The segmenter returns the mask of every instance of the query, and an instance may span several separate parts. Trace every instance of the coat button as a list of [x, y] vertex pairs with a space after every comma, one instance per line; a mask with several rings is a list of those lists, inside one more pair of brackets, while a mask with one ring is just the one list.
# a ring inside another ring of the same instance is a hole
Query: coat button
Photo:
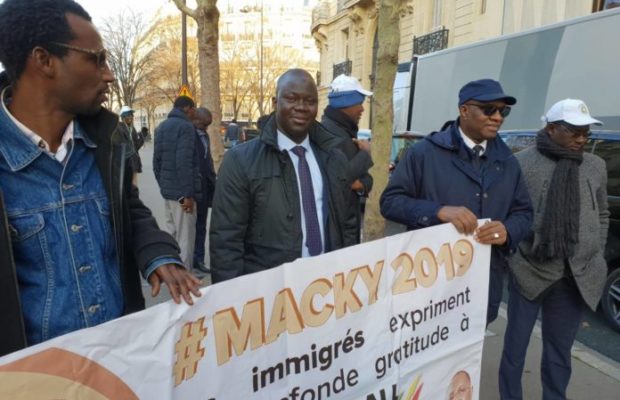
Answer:
[[89, 265], [84, 265], [80, 267], [79, 270], [80, 273], [84, 273], [89, 271], [93, 268]]
[[476, 197], [480, 197], [480, 193], [476, 193]]
[[486, 193], [484, 193], [483, 196], [485, 199], [488, 198], [488, 194]]
[[99, 310], [100, 306], [99, 304], [95, 305], [91, 305], [89, 308], [88, 306], [88, 312], [92, 314], [93, 314]]
[[74, 188], [74, 185], [70, 184], [63, 184], [62, 186], [63, 190], [69, 190]]
[[71, 227], [72, 232], [78, 232], [80, 231], [82, 227], [81, 225], [73, 224]]

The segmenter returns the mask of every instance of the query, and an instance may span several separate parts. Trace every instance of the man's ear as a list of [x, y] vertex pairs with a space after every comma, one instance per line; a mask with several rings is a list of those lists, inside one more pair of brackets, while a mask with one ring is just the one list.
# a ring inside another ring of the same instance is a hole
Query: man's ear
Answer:
[[50, 54], [49, 51], [39, 46], [32, 49], [31, 56], [27, 60], [26, 68], [29, 64], [45, 76], [50, 78], [54, 76], [56, 69], [56, 62], [60, 60]]
[[469, 106], [468, 108], [465, 104], [459, 106], [459, 112], [460, 118], [461, 120], [465, 120], [469, 119], [470, 115], [470, 113]]
[[272, 99], [272, 107], [275, 111], [276, 108], [277, 102], [277, 96], [272, 96], [271, 101]]

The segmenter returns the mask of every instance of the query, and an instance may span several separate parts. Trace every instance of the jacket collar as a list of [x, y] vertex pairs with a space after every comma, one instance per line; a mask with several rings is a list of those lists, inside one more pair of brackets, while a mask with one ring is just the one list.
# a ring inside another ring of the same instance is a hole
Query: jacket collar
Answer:
[[[437, 132], [433, 132], [425, 138], [435, 145], [444, 149], [457, 153], [463, 150], [467, 151], [467, 147], [461, 137], [458, 129], [460, 120], [458, 118], [454, 123], [450, 125], [444, 130]], [[487, 140], [487, 144], [484, 155], [491, 161], [497, 160], [501, 161], [512, 157], [512, 152], [500, 137], [498, 136], [494, 139]]]
[[326, 117], [330, 119], [339, 125], [343, 127], [348, 134], [353, 138], [356, 139], [359, 128], [356, 122], [352, 119], [346, 114], [340, 110], [332, 107], [328, 105], [324, 110], [324, 118]]
[[[2, 137], [0, 141], [0, 152], [13, 172], [18, 171], [26, 167], [44, 152], [24, 135], [7, 114], [1, 106], [0, 108], [0, 134]], [[74, 138], [83, 140], [86, 146], [94, 148], [100, 145], [105, 145], [110, 140], [111, 134], [115, 129], [118, 124], [118, 118], [114, 113], [102, 108], [100, 112], [94, 116], [78, 116], [74, 121]]]
[[191, 122], [188, 116], [187, 115], [182, 109], [174, 107], [169, 113], [168, 116], [168, 118], [180, 118], [185, 120]]
[[[309, 128], [309, 139], [312, 145], [316, 146], [319, 149], [325, 151], [341, 142], [342, 140], [325, 130], [322, 125], [315, 121]], [[272, 113], [269, 118], [260, 134], [260, 140], [267, 145], [277, 151], [280, 151], [277, 141], [277, 125], [275, 113]]]

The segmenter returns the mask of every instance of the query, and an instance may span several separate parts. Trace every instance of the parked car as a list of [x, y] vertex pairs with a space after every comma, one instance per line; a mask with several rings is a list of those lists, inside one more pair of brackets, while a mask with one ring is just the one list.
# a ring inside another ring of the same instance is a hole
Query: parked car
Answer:
[[[610, 214], [610, 223], [605, 255], [608, 266], [608, 275], [601, 302], [602, 311], [609, 322], [616, 331], [620, 332], [620, 132], [614, 131], [593, 130], [592, 134], [584, 150], [600, 156], [606, 163], [608, 175], [608, 198]], [[506, 131], [500, 132], [500, 136], [511, 149], [516, 152], [535, 144], [536, 131]]]
[[408, 148], [412, 145], [425, 137], [426, 135], [418, 132], [408, 131], [394, 133], [392, 137], [392, 142], [390, 158], [390, 162], [388, 168], [390, 172], [392, 172]]

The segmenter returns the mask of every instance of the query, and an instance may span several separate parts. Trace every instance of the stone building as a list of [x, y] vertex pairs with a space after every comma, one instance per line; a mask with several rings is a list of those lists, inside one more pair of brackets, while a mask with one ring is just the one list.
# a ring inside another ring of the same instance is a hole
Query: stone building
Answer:
[[[410, 62], [413, 56], [518, 32], [585, 15], [603, 9], [606, 0], [405, 0], [401, 9], [399, 63]], [[320, 53], [320, 68], [317, 77], [319, 85], [320, 111], [326, 104], [330, 81], [337, 75], [345, 73], [359, 78], [363, 86], [372, 90], [375, 57], [377, 49], [377, 14], [378, 0], [323, 0], [313, 9], [312, 22], [312, 33]], [[370, 112], [365, 112], [359, 127], [369, 127]]]

